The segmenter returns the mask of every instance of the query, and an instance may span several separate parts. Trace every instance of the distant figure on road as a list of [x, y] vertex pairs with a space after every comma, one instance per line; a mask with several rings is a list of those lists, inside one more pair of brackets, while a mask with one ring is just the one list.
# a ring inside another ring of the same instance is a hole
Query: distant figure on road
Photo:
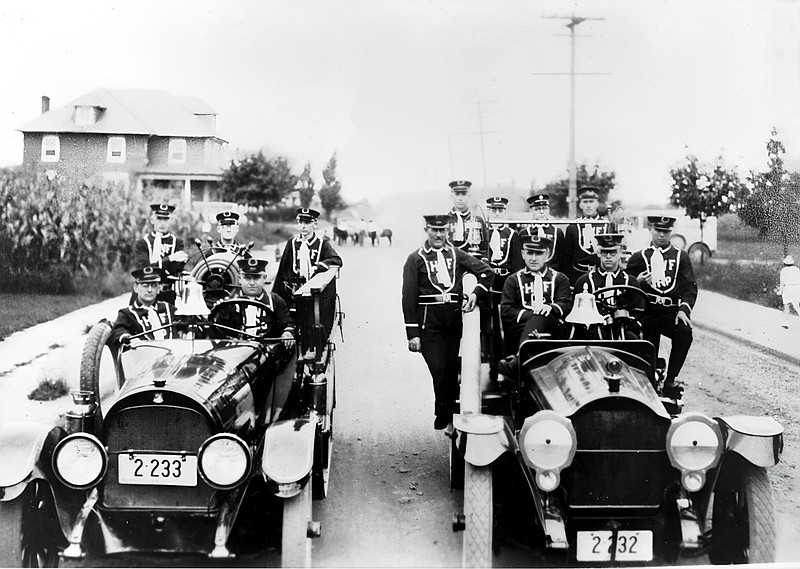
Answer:
[[787, 255], [783, 261], [784, 267], [780, 270], [779, 285], [779, 294], [781, 294], [784, 308], [784, 312], [787, 316], [791, 314], [790, 306], [794, 308], [795, 312], [800, 316], [800, 268], [797, 267], [793, 258], [791, 255]]
[[393, 231], [389, 228], [385, 228], [381, 231], [379, 239], [385, 237], [388, 239], [389, 245], [390, 247], [392, 244]]
[[[150, 205], [151, 211], [150, 219], [154, 230], [136, 242], [134, 246], [134, 265], [138, 268], [147, 266], [160, 268], [164, 270], [168, 276], [177, 277], [181, 272], [188, 257], [182, 240], [169, 231], [172, 222], [175, 206], [163, 203], [154, 203]], [[158, 295], [158, 300], [174, 303], [176, 296], [173, 290], [171, 281], [165, 279], [164, 285]], [[136, 299], [132, 295], [131, 302]]]
[[[421, 247], [409, 255], [403, 268], [402, 304], [409, 350], [413, 352], [421, 352], [432, 377], [435, 396], [435, 415], [434, 428], [438, 430], [445, 429], [452, 421], [453, 414], [459, 412], [456, 401], [459, 396], [459, 350], [462, 331], [462, 311], [470, 312], [476, 308], [478, 297], [484, 298], [491, 288], [494, 273], [489, 265], [449, 244], [446, 238], [451, 215], [425, 215], [427, 240]], [[473, 290], [465, 294], [462, 288], [462, 277], [467, 272], [475, 274], [479, 282]]]
[[672, 245], [670, 239], [676, 219], [672, 217], [647, 216], [652, 240], [650, 247], [631, 254], [626, 271], [637, 279], [641, 287], [648, 296], [649, 302], [642, 319], [643, 338], [653, 344], [657, 355], [662, 334], [673, 340], [662, 396], [677, 400], [682, 398], [684, 387], [677, 379], [693, 341], [691, 315], [697, 296], [697, 287], [689, 255]]
[[376, 225], [373, 220], [369, 220], [367, 227], [367, 231], [369, 236], [371, 240], [371, 244], [373, 247], [376, 246], [376, 240], [379, 246], [378, 233], [378, 229]]

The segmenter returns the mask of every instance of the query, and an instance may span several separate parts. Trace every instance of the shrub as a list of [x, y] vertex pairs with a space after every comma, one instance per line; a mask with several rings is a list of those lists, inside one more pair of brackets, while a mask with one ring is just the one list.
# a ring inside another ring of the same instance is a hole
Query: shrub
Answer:
[[44, 378], [39, 384], [28, 396], [28, 400], [41, 401], [49, 401], [57, 399], [66, 395], [69, 393], [69, 387], [62, 377], [56, 378]]
[[730, 296], [734, 298], [774, 308], [782, 307], [781, 299], [775, 291], [778, 284], [779, 268], [771, 264], [742, 261], [741, 262], [721, 263], [713, 262], [694, 266], [695, 275], [699, 287]]

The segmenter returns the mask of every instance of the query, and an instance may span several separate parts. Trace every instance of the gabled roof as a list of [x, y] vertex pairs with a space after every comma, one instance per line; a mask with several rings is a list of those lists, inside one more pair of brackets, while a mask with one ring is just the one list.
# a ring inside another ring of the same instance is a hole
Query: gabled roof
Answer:
[[[216, 137], [214, 130], [195, 115], [215, 115], [214, 110], [201, 100], [194, 97], [176, 97], [163, 90], [135, 89], [110, 89], [98, 88], [62, 106], [46, 112], [18, 129], [22, 132], [133, 134], [165, 136], [196, 137]], [[90, 106], [99, 107], [103, 110], [95, 124], [87, 125], [75, 125], [74, 118], [76, 106]]]

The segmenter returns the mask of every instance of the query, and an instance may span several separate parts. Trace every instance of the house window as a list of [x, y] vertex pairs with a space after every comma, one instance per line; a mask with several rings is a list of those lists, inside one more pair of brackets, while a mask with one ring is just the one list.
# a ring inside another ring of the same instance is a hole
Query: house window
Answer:
[[60, 148], [59, 137], [56, 135], [47, 135], [42, 137], [41, 162], [58, 162], [60, 157]]
[[95, 107], [91, 106], [76, 106], [75, 115], [75, 121], [76, 125], [90, 125], [95, 124], [96, 120], [96, 111]]
[[173, 164], [180, 164], [185, 163], [186, 159], [187, 146], [186, 139], [182, 138], [171, 138], [169, 142], [169, 150], [168, 163]]
[[107, 155], [107, 162], [112, 163], [124, 163], [126, 160], [126, 142], [125, 137], [113, 136], [108, 138]]

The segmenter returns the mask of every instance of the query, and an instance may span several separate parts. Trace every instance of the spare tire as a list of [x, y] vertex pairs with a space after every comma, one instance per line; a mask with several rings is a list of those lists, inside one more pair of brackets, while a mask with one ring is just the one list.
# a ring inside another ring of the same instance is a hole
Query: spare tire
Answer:
[[[119, 389], [119, 374], [117, 374], [115, 362], [117, 353], [116, 347], [112, 347], [108, 343], [112, 328], [108, 320], [103, 319], [96, 323], [89, 331], [81, 354], [80, 367], [80, 390], [94, 392], [98, 406], [98, 416], [96, 424], [100, 424], [102, 416], [102, 401]], [[111, 374], [114, 378], [108, 378]]]

